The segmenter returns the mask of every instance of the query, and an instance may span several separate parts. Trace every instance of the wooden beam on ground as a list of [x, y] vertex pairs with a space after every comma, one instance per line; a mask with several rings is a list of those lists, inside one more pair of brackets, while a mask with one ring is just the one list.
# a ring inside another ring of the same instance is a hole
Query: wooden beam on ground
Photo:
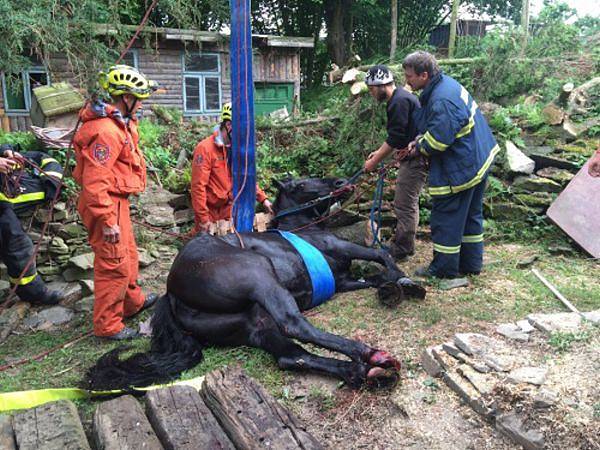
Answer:
[[162, 450], [163, 448], [144, 413], [141, 406], [133, 396], [125, 395], [112, 400], [101, 403], [95, 411], [93, 422], [93, 433], [97, 450], [135, 450], [139, 449], [150, 450]]
[[213, 415], [203, 401], [197, 390], [190, 386], [174, 386], [150, 391], [146, 396], [146, 410], [149, 420], [165, 448], [169, 450], [219, 449], [227, 450], [235, 448]]
[[285, 450], [292, 449], [319, 449], [323, 448], [319, 443], [291, 413], [281, 405], [260, 385], [240, 370], [216, 370], [207, 375], [201, 393], [205, 402], [237, 448], [248, 450], [269, 448]]
[[60, 400], [29, 409], [14, 415], [13, 424], [17, 447], [21, 450], [53, 449], [58, 450], [66, 449], [81, 450], [90, 450], [90, 448], [75, 406], [70, 400]]
[[7, 415], [0, 415], [0, 449], [7, 450], [16, 450], [16, 446], [13, 428], [12, 423], [12, 417]]
[[531, 269], [534, 274], [553, 294], [571, 311], [578, 314], [583, 316], [583, 314], [567, 299], [559, 292], [557, 288], [548, 281], [535, 267]]

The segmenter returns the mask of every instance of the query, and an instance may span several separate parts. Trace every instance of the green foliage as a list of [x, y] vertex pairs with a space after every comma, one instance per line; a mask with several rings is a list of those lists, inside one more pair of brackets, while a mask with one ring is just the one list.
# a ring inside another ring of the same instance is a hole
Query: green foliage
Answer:
[[545, 125], [545, 120], [542, 114], [542, 107], [539, 103], [529, 104], [518, 103], [507, 108], [511, 117], [519, 120], [523, 125], [529, 129], [536, 130]]
[[5, 144], [20, 145], [22, 151], [27, 151], [34, 150], [38, 149], [39, 145], [35, 137], [32, 133], [28, 132], [15, 132], [7, 133], [1, 130], [0, 131], [0, 144]]
[[[600, 53], [593, 41], [589, 42], [590, 30], [596, 30], [599, 22], [589, 19], [573, 24], [566, 23], [573, 16], [573, 10], [563, 3], [547, 3], [533, 24], [526, 49], [523, 49], [523, 37], [521, 29], [513, 26], [499, 27], [480, 38], [475, 36], [461, 37], [457, 40], [456, 57], [481, 58], [477, 62], [466, 65], [449, 66], [444, 70], [458, 80], [480, 99], [487, 99], [498, 102], [509, 102], [520, 95], [540, 94], [544, 101], [548, 101], [556, 96], [561, 85], [569, 81], [579, 84], [600, 70]], [[584, 50], [592, 53], [593, 68], [591, 74], [588, 66], [569, 62], [569, 58], [576, 62]]]
[[[59, 53], [66, 56], [75, 73], [84, 86], [94, 88], [98, 70], [114, 63], [133, 34], [131, 26], [139, 24], [149, 4], [136, 0], [124, 0], [118, 3], [108, 0], [82, 0], [75, 2], [68, 0], [0, 0], [0, 70], [9, 73], [17, 73], [33, 64], [49, 64], [51, 54]], [[202, 29], [210, 24], [207, 16], [215, 17], [217, 12], [222, 15], [224, 11], [215, 7], [214, 2], [201, 2], [200, 6], [196, 2], [183, 0], [161, 0], [151, 16], [148, 25]], [[108, 24], [117, 31], [105, 36], [99, 35], [95, 24]], [[142, 33], [142, 42], [149, 47], [152, 43], [151, 33]]]
[[147, 120], [141, 120], [139, 124], [140, 147], [145, 155], [150, 166], [154, 168], [158, 169], [162, 172], [168, 172], [169, 169], [174, 166], [176, 162], [176, 158], [170, 149], [163, 146], [161, 143], [166, 131], [166, 127]]
[[282, 178], [288, 173], [297, 176], [349, 176], [362, 166], [365, 157], [383, 142], [385, 130], [385, 105], [375, 103], [369, 95], [352, 100], [348, 98], [347, 87], [336, 87], [336, 91], [327, 102], [321, 102], [319, 109], [330, 117], [334, 116], [334, 120], [325, 120], [317, 126], [276, 129], [265, 128], [257, 134], [258, 172], [261, 182], [268, 182], [273, 178]]
[[161, 145], [162, 139], [167, 127], [159, 125], [148, 120], [142, 120], [139, 125], [140, 143], [140, 147], [144, 153], [150, 166], [159, 170], [165, 172], [176, 163], [176, 159], [170, 150]]
[[184, 193], [188, 191], [191, 184], [191, 165], [187, 163], [187, 166], [182, 170], [170, 170], [163, 182], [164, 187], [170, 191], [176, 193], [180, 194]]
[[493, 131], [496, 136], [506, 140], [516, 141], [518, 143], [522, 143], [521, 135], [522, 131], [514, 122], [510, 116], [509, 112], [504, 108], [500, 108], [493, 113], [488, 122]]
[[558, 351], [563, 352], [567, 351], [574, 343], [579, 342], [588, 342], [591, 337], [591, 333], [588, 331], [582, 331], [573, 333], [569, 332], [553, 332], [548, 342], [553, 347], [557, 349]]

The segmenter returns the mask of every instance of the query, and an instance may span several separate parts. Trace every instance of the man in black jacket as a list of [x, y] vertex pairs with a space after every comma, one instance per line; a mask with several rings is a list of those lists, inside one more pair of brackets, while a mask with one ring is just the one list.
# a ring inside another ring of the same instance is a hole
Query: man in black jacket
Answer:
[[365, 162], [364, 169], [369, 172], [377, 169], [377, 165], [396, 150], [399, 161], [394, 202], [394, 208], [397, 219], [394, 241], [390, 249], [390, 253], [398, 262], [415, 253], [414, 252], [416, 232], [419, 220], [419, 196], [427, 178], [427, 168], [425, 159], [420, 155], [407, 159], [402, 159], [403, 151], [415, 137], [417, 133], [416, 126], [413, 119], [413, 112], [420, 107], [417, 97], [400, 87], [396, 87], [391, 71], [386, 66], [377, 65], [370, 68], [365, 79], [371, 96], [380, 102], [387, 101], [387, 137], [377, 151], [371, 153]]
[[[16, 284], [16, 294], [22, 300], [33, 303], [46, 304], [57, 304], [62, 298], [64, 293], [49, 290], [36, 270], [35, 259], [27, 266], [33, 256], [34, 245], [31, 239], [25, 232], [14, 210], [22, 210], [45, 201], [51, 199], [58, 188], [62, 177], [62, 168], [56, 160], [41, 152], [31, 152], [20, 155], [11, 144], [0, 145], [0, 182], [2, 189], [0, 193], [0, 259], [6, 264], [9, 277], [12, 284]], [[13, 184], [8, 181], [15, 170], [22, 169], [23, 158], [31, 159], [43, 169], [44, 173], [32, 173], [26, 171], [20, 176], [16, 191], [6, 192]]]

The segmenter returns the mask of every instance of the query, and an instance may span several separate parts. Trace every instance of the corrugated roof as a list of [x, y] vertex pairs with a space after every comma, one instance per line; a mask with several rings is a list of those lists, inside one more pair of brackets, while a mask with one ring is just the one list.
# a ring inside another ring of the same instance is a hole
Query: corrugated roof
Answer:
[[[145, 26], [141, 33], [151, 33], [163, 36], [165, 40], [193, 41], [200, 42], [217, 42], [229, 39], [229, 34], [225, 33], [187, 29], [152, 27]], [[253, 34], [252, 37], [259, 40], [265, 45], [273, 47], [296, 48], [310, 48], [314, 47], [314, 42], [312, 37], [281, 36], [272, 35]], [[100, 35], [111, 35], [116, 34], [121, 30], [135, 31], [137, 27], [132, 25], [121, 25], [118, 29], [112, 25], [104, 24], [96, 24], [96, 33]]]

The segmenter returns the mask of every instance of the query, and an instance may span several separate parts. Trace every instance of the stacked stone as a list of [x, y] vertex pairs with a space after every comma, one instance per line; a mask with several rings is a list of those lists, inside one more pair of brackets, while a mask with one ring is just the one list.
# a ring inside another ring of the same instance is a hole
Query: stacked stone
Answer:
[[510, 201], [485, 200], [488, 216], [496, 220], [519, 221], [536, 216], [543, 216], [548, 208], [579, 170], [579, 166], [563, 157], [563, 153], [559, 150], [549, 147], [534, 146], [521, 150], [509, 140], [505, 142], [506, 155], [504, 164], [497, 164], [492, 172], [494, 176], [501, 179], [508, 187], [511, 197]]
[[[600, 309], [579, 315], [575, 313], [531, 314], [525, 320], [498, 325], [495, 331], [498, 337], [475, 333], [457, 333], [447, 342], [425, 349], [421, 356], [421, 366], [432, 377], [441, 378], [468, 406], [494, 424], [498, 430], [526, 449], [539, 450], [545, 448], [545, 426], [531, 428], [526, 425], [527, 418], [539, 418], [542, 423], [547, 410], [565, 402], [547, 382], [549, 371], [553, 370], [549, 362], [553, 358], [541, 359], [533, 355], [532, 349], [541, 348], [553, 333], [576, 333], [600, 325]], [[508, 391], [519, 393], [508, 404], [506, 399]], [[554, 373], [554, 378], [570, 375]], [[533, 340], [532, 346], [526, 345]]]

